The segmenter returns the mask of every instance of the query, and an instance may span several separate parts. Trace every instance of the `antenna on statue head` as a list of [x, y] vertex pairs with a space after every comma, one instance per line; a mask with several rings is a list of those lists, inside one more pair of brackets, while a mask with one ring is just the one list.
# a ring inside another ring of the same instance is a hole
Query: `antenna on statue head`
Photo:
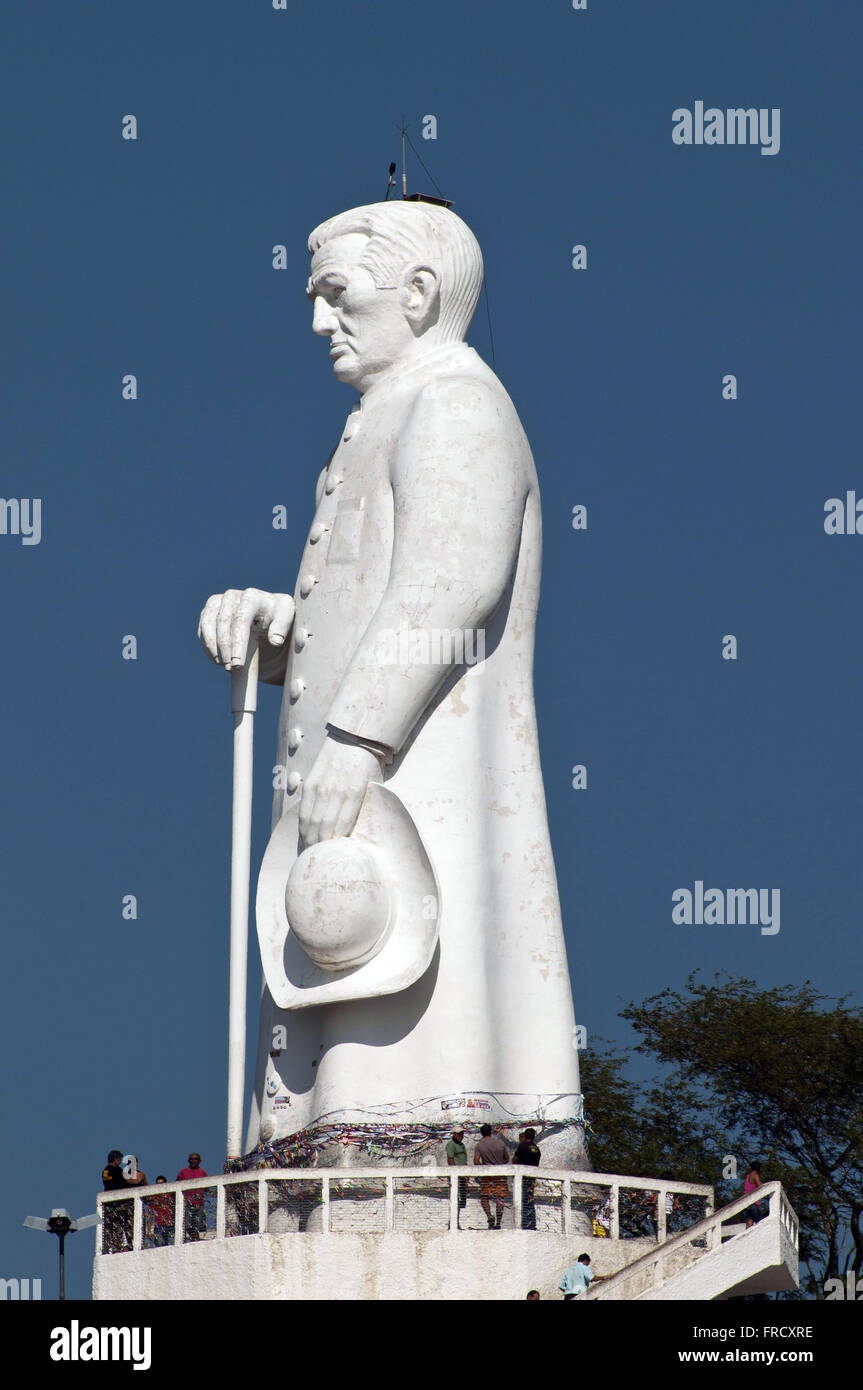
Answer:
[[389, 166], [389, 171], [388, 182], [384, 201], [387, 201], [389, 197], [390, 191], [395, 185], [396, 162], [391, 162]]
[[[452, 207], [452, 200], [445, 199], [407, 133], [407, 128], [403, 117], [400, 129], [402, 145], [402, 200], [427, 203], [448, 208]], [[408, 193], [408, 189], [406, 169], [406, 147], [409, 144], [419, 163], [437, 190], [438, 196], [419, 193]]]
[[406, 128], [403, 117], [401, 129], [402, 147], [402, 197], [405, 201], [408, 197], [407, 188], [406, 165]]

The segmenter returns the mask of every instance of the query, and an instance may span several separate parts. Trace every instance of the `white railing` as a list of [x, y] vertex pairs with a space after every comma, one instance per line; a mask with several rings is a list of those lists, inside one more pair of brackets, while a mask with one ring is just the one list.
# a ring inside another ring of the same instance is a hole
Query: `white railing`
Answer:
[[[346, 1227], [333, 1219], [333, 1209], [344, 1202], [375, 1202], [378, 1215], [376, 1230], [426, 1229], [425, 1224], [411, 1226], [399, 1203], [406, 1198], [427, 1197], [445, 1221], [433, 1223], [436, 1229], [459, 1230], [460, 1197], [478, 1198], [478, 1179], [505, 1177], [511, 1182], [512, 1225], [520, 1230], [531, 1209], [557, 1213], [551, 1225], [561, 1235], [589, 1237], [582, 1224], [604, 1209], [609, 1239], [655, 1239], [661, 1246], [667, 1237], [666, 1198], [699, 1198], [708, 1214], [713, 1212], [713, 1188], [705, 1185], [626, 1176], [518, 1166], [418, 1167], [414, 1168], [325, 1168], [260, 1170], [98, 1194], [98, 1255], [139, 1251], [160, 1244], [182, 1245], [200, 1239], [224, 1240], [233, 1236], [269, 1233], [271, 1212], [293, 1203], [299, 1232], [313, 1210], [315, 1233], [334, 1234]], [[629, 1230], [630, 1206], [624, 1201], [624, 1230], [621, 1236], [621, 1193], [645, 1193], [636, 1223], [653, 1225], [655, 1233]], [[170, 1240], [154, 1240], [153, 1212], [161, 1197], [162, 1228], [170, 1231]], [[173, 1221], [164, 1221], [166, 1200], [173, 1203]], [[215, 1210], [204, 1211], [208, 1194], [215, 1193]], [[196, 1212], [205, 1212], [205, 1228], [202, 1232]], [[189, 1202], [189, 1194], [202, 1193], [201, 1203]], [[695, 1226], [677, 1240], [686, 1242]]]
[[[742, 1215], [758, 1201], [765, 1199], [769, 1201], [769, 1210], [756, 1225], [768, 1220], [778, 1220], [785, 1229], [794, 1248], [798, 1249], [799, 1231], [798, 1219], [779, 1181], [761, 1184], [755, 1192], [736, 1199], [679, 1235], [665, 1242], [660, 1249], [647, 1253], [614, 1275], [605, 1279], [585, 1296], [594, 1299], [604, 1299], [628, 1280], [641, 1279], [652, 1271], [652, 1283], [655, 1288], [665, 1281], [668, 1262], [688, 1246], [700, 1247], [696, 1260], [709, 1254], [731, 1239], [737, 1239], [746, 1234], [747, 1228], [739, 1223], [731, 1225], [734, 1217]], [[729, 1231], [723, 1231], [723, 1226], [729, 1226]]]

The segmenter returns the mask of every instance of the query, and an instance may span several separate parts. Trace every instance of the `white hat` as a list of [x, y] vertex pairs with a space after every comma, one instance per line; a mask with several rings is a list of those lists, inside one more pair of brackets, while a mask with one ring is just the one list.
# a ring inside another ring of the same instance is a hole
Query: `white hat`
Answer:
[[355, 828], [349, 837], [337, 837], [302, 850], [298, 829], [299, 797], [285, 813], [272, 834], [258, 878], [257, 923], [264, 974], [272, 997], [278, 1008], [289, 1009], [393, 993], [408, 988], [427, 970], [439, 935], [439, 892], [435, 872], [416, 826], [399, 796], [380, 783], [369, 783]]

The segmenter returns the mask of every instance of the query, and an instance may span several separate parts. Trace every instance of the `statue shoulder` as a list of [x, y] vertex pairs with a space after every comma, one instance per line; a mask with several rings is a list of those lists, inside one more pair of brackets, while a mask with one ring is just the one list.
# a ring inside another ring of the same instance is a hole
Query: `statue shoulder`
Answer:
[[445, 370], [425, 377], [413, 390], [392, 457], [391, 480], [402, 483], [432, 461], [436, 472], [457, 475], [465, 466], [483, 469], [487, 489], [513, 495], [527, 494], [536, 488], [536, 472], [530, 446], [510, 397], [495, 375], [477, 358], [480, 370]]
[[419, 382], [413, 396], [407, 418], [409, 422], [417, 417], [438, 414], [464, 423], [465, 427], [486, 427], [492, 432], [496, 432], [502, 427], [521, 433], [521, 426], [511, 399], [499, 379], [477, 356], [475, 366], [469, 363], [457, 369], [449, 368]]

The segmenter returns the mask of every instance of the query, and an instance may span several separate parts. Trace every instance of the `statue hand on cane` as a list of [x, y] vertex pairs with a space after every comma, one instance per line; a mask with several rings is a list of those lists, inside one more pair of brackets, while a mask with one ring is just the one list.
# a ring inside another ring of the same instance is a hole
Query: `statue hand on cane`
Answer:
[[201, 614], [198, 630], [198, 636], [206, 652], [214, 662], [229, 670], [241, 668], [245, 661], [251, 634], [254, 628], [265, 633], [270, 646], [283, 649], [293, 621], [295, 608], [293, 597], [285, 594], [273, 594], [253, 588], [243, 590], [230, 590], [209, 598]]

